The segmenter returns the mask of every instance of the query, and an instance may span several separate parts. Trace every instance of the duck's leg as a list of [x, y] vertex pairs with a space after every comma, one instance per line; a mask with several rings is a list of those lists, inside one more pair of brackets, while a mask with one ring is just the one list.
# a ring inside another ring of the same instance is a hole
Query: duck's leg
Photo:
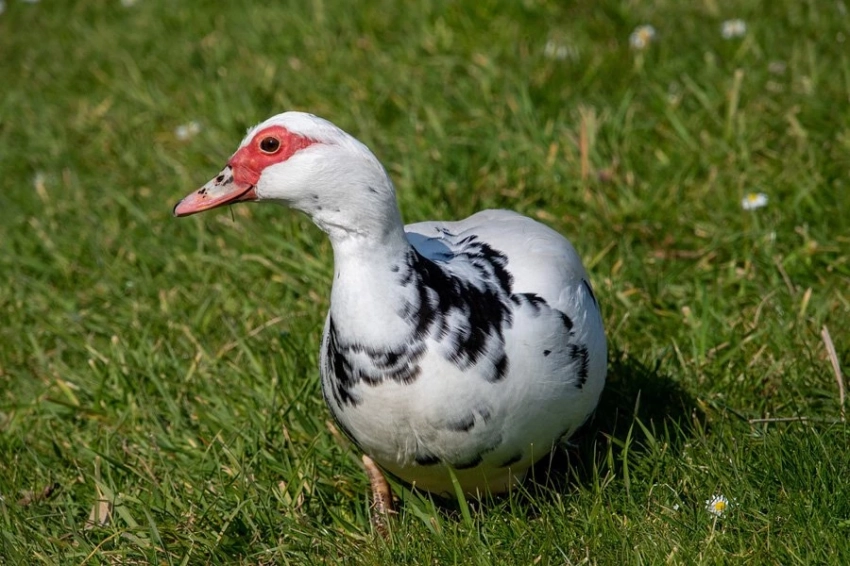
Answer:
[[382, 537], [387, 538], [389, 535], [389, 522], [391, 515], [396, 514], [393, 503], [392, 493], [389, 485], [381, 470], [370, 457], [364, 454], [361, 459], [369, 479], [372, 493], [371, 514], [371, 521], [374, 528]]

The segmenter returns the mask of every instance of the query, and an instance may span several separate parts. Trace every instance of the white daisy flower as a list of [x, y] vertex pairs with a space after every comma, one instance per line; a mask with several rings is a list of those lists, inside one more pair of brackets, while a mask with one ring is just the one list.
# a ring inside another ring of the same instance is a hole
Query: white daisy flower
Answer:
[[548, 40], [544, 48], [544, 56], [551, 59], [562, 60], [569, 58], [570, 59], [576, 59], [579, 51], [574, 47], [559, 43], [553, 40]]
[[201, 130], [201, 125], [196, 121], [191, 121], [191, 122], [177, 126], [174, 131], [174, 133], [178, 140], [184, 141], [198, 134]]
[[752, 211], [765, 206], [768, 204], [768, 198], [766, 194], [762, 193], [756, 193], [752, 192], [745, 195], [741, 202], [741, 205], [744, 210]]
[[656, 38], [656, 30], [652, 25], [644, 24], [645, 25], [638, 26], [631, 34], [629, 38], [629, 42], [632, 48], [639, 50], [642, 50], [648, 47], [651, 42]]
[[720, 517], [731, 508], [732, 504], [730, 502], [724, 495], [720, 494], [712, 497], [712, 498], [705, 501], [707, 511], [711, 514], [717, 517]]
[[775, 60], [770, 62], [768, 66], [768, 70], [771, 74], [780, 75], [784, 74], [787, 68], [787, 64], [783, 61], [779, 60]]
[[747, 24], [741, 19], [733, 19], [725, 21], [721, 24], [721, 34], [723, 38], [728, 40], [743, 37], [747, 31]]

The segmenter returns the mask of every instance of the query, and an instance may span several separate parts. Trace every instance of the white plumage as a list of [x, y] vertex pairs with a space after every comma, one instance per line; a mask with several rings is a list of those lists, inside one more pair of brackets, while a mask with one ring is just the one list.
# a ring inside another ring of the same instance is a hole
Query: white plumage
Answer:
[[403, 226], [392, 183], [383, 167], [365, 146], [330, 123], [309, 114], [289, 112], [271, 118], [250, 131], [221, 174], [174, 207], [179, 217], [233, 202], [252, 200], [277, 202], [305, 212], [330, 236], [334, 252], [334, 278], [322, 345], [321, 371], [324, 396], [340, 428], [383, 469], [420, 488], [439, 494], [451, 493], [450, 467], [467, 493], [504, 491], [536, 461], [548, 454], [558, 440], [573, 433], [594, 410], [604, 385], [607, 362], [606, 341], [599, 310], [586, 273], [572, 245], [554, 230], [514, 212], [489, 209], [457, 222], [424, 222]]

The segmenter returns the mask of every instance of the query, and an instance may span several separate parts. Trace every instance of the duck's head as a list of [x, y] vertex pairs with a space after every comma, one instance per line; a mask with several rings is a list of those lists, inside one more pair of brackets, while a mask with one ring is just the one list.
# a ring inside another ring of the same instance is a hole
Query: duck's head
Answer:
[[287, 112], [273, 117], [250, 129], [237, 150], [220, 173], [202, 187], [188, 195], [176, 204], [173, 210], [175, 216], [186, 216], [237, 202], [258, 201], [271, 201], [304, 211], [324, 230], [331, 233], [335, 230], [359, 232], [373, 223], [400, 222], [393, 187], [384, 169], [367, 147], [329, 122], [310, 114], [298, 112]]

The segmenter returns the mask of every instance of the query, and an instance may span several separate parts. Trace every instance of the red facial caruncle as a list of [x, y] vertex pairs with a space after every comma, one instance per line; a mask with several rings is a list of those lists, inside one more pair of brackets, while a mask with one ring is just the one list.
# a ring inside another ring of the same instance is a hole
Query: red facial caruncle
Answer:
[[270, 126], [255, 133], [249, 142], [235, 153], [220, 174], [199, 189], [178, 202], [173, 211], [175, 216], [186, 216], [232, 203], [257, 200], [256, 187], [264, 169], [272, 165], [285, 161], [297, 152], [313, 144], [314, 140], [293, 133], [281, 126]]

